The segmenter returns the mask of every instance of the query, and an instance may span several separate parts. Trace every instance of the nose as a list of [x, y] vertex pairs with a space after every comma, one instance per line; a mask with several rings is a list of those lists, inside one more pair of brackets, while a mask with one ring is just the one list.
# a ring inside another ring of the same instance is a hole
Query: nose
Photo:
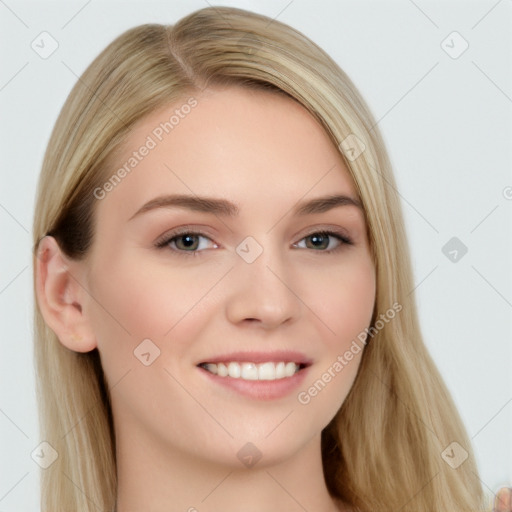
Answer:
[[303, 304], [294, 288], [298, 288], [297, 278], [293, 274], [293, 269], [286, 262], [285, 255], [279, 253], [269, 247], [263, 247], [263, 252], [253, 261], [249, 263], [236, 254], [235, 267], [230, 274], [229, 289], [225, 305], [227, 318], [232, 324], [239, 325], [246, 324], [260, 327], [266, 329], [273, 329], [285, 323], [293, 323], [301, 313]]

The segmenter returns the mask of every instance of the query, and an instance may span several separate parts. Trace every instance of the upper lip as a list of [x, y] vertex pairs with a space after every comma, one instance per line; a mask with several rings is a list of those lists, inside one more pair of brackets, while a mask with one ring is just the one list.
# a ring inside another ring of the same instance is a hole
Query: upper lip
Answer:
[[217, 355], [203, 359], [197, 363], [197, 365], [207, 363], [240, 362], [238, 363], [251, 362], [255, 363], [274, 362], [294, 362], [304, 366], [308, 366], [312, 364], [312, 360], [302, 353], [296, 351], [280, 350], [278, 351], [267, 352], [255, 351], [240, 351]]

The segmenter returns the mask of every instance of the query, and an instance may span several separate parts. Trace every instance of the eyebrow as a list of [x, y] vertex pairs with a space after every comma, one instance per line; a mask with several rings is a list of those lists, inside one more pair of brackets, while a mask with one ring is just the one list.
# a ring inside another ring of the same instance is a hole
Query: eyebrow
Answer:
[[[180, 208], [227, 217], [234, 217], [238, 215], [239, 211], [238, 205], [227, 200], [217, 198], [193, 195], [166, 195], [157, 197], [147, 202], [132, 215], [129, 220], [149, 211], [161, 208]], [[319, 197], [311, 200], [299, 202], [293, 210], [293, 214], [301, 216], [322, 213], [337, 207], [346, 206], [353, 206], [363, 211], [363, 207], [359, 199], [347, 195], [337, 194]]]

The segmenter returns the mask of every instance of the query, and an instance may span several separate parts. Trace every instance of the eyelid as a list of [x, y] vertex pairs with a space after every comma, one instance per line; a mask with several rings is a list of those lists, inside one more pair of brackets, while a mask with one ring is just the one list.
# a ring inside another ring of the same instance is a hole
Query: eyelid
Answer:
[[[291, 245], [294, 247], [305, 238], [314, 234], [324, 234], [336, 238], [340, 242], [338, 246], [333, 249], [327, 250], [320, 250], [308, 249], [312, 251], [327, 254], [333, 253], [347, 245], [354, 245], [353, 238], [347, 234], [346, 230], [338, 226], [316, 226], [303, 233], [297, 241]], [[192, 226], [181, 226], [164, 234], [153, 243], [155, 247], [161, 249], [166, 248], [173, 239], [181, 235], [188, 234], [206, 238], [215, 244], [217, 249], [221, 245], [214, 241], [211, 236], [199, 228]], [[187, 251], [174, 249], [169, 249], [174, 253], [180, 255], [189, 256], [200, 255], [204, 250]]]
[[[200, 229], [190, 226], [182, 226], [180, 227], [165, 233], [154, 242], [154, 246], [158, 248], [165, 248], [169, 244], [171, 240], [181, 235], [188, 234], [201, 236], [208, 239], [214, 243], [218, 248], [219, 244], [213, 240], [210, 234], [208, 234]], [[182, 251], [174, 250], [172, 251], [180, 254], [188, 252], [191, 253], [198, 253], [203, 251]]]
[[170, 229], [156, 239], [154, 243], [155, 245], [160, 242], [167, 239], [184, 234], [196, 234], [204, 236], [211, 239], [215, 235], [199, 225], [190, 225], [186, 224], [188, 225], [183, 225]]
[[347, 244], [349, 243], [353, 244], [354, 242], [351, 235], [349, 234], [348, 230], [344, 229], [339, 226], [327, 225], [317, 226], [311, 229], [306, 231], [301, 237], [299, 241], [308, 236], [315, 234], [324, 233], [332, 235], [336, 235], [343, 239]]

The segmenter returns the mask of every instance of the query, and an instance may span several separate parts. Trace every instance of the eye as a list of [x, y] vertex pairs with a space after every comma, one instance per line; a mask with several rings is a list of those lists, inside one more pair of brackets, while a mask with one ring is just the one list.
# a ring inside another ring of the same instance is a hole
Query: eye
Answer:
[[[175, 231], [165, 235], [162, 239], [155, 242], [155, 247], [161, 249], [167, 248], [179, 255], [190, 256], [197, 256], [204, 250], [210, 248], [218, 248], [218, 245], [208, 236], [201, 232], [185, 230]], [[318, 252], [331, 253], [341, 249], [345, 245], [353, 245], [352, 240], [345, 235], [334, 231], [325, 230], [314, 232], [304, 237], [297, 243], [293, 245], [295, 247], [316, 250]]]
[[209, 237], [202, 233], [189, 231], [183, 231], [179, 232], [175, 232], [168, 234], [161, 240], [156, 242], [155, 245], [158, 248], [168, 248], [178, 253], [189, 253], [192, 255], [203, 250], [208, 248], [208, 240], [212, 243], [214, 247], [218, 247]]
[[[305, 237], [295, 245], [297, 247], [318, 250], [321, 252], [329, 253], [338, 250], [344, 246], [342, 245], [353, 245], [352, 240], [340, 233], [332, 231], [318, 231], [310, 234]], [[305, 240], [305, 246], [300, 244]]]

